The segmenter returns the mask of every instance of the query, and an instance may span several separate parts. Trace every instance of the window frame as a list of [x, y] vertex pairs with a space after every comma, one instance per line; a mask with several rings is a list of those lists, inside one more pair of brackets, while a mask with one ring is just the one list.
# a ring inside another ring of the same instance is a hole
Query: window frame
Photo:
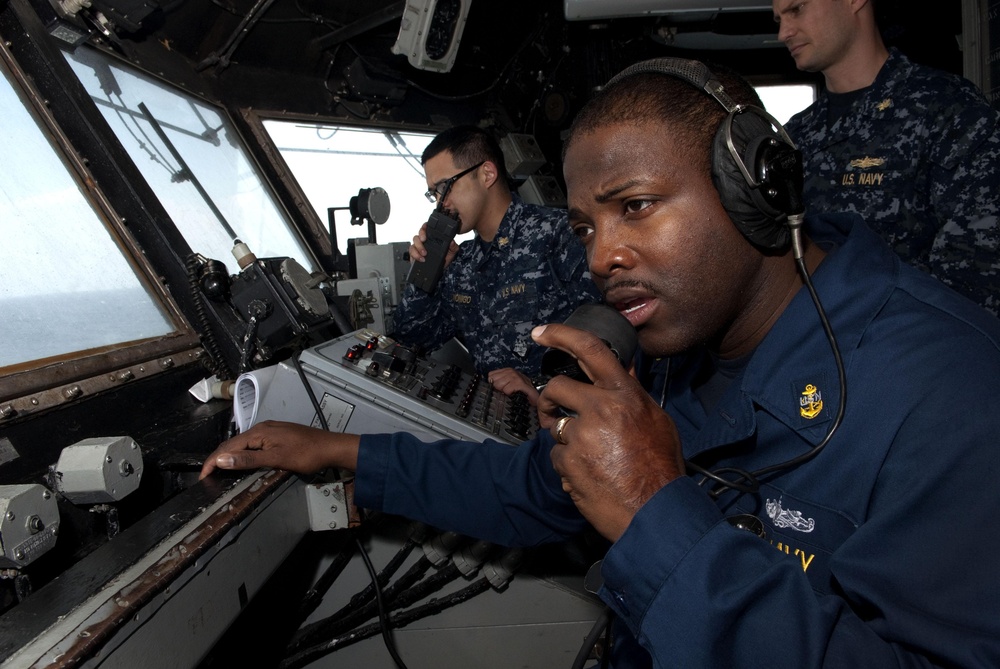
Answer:
[[160, 306], [174, 331], [166, 335], [28, 361], [0, 368], [0, 421], [24, 416], [70, 400], [104, 391], [130, 381], [194, 362], [199, 358], [200, 340], [128, 228], [126, 219], [118, 213], [51, 112], [46, 97], [41, 94], [13, 54], [10, 43], [0, 41], [0, 67], [4, 68], [16, 92], [79, 188], [82, 195], [91, 205], [140, 283]]

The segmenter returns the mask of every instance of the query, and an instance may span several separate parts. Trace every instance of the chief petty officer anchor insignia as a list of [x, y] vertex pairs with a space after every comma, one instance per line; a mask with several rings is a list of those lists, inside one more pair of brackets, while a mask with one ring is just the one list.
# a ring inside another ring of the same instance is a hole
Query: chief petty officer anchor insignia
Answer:
[[823, 405], [822, 394], [814, 384], [807, 384], [799, 399], [800, 409], [800, 415], [804, 418], [810, 420], [820, 415], [823, 409]]

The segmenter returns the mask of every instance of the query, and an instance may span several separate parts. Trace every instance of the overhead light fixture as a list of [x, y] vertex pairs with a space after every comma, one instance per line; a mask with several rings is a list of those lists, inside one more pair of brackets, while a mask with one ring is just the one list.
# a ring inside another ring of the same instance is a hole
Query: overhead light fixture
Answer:
[[407, 0], [397, 40], [391, 49], [392, 53], [406, 55], [409, 63], [415, 68], [444, 73], [449, 72], [454, 64], [472, 0]]

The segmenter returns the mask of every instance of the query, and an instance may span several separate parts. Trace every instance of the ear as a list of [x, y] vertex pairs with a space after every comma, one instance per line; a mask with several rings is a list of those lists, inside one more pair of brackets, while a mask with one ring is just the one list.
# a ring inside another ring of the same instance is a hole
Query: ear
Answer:
[[496, 164], [490, 160], [483, 163], [480, 169], [484, 185], [487, 189], [492, 187], [498, 181], [498, 172]]
[[856, 14], [866, 8], [870, 11], [875, 11], [870, 1], [871, 0], [847, 0], [851, 13]]

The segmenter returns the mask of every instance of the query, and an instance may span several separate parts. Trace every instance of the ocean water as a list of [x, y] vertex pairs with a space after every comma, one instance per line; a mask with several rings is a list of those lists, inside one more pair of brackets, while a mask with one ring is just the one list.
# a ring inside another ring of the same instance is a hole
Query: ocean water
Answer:
[[55, 294], [32, 297], [0, 297], [0, 367], [58, 355], [168, 334], [176, 330], [163, 312], [143, 288], [130, 288]]

